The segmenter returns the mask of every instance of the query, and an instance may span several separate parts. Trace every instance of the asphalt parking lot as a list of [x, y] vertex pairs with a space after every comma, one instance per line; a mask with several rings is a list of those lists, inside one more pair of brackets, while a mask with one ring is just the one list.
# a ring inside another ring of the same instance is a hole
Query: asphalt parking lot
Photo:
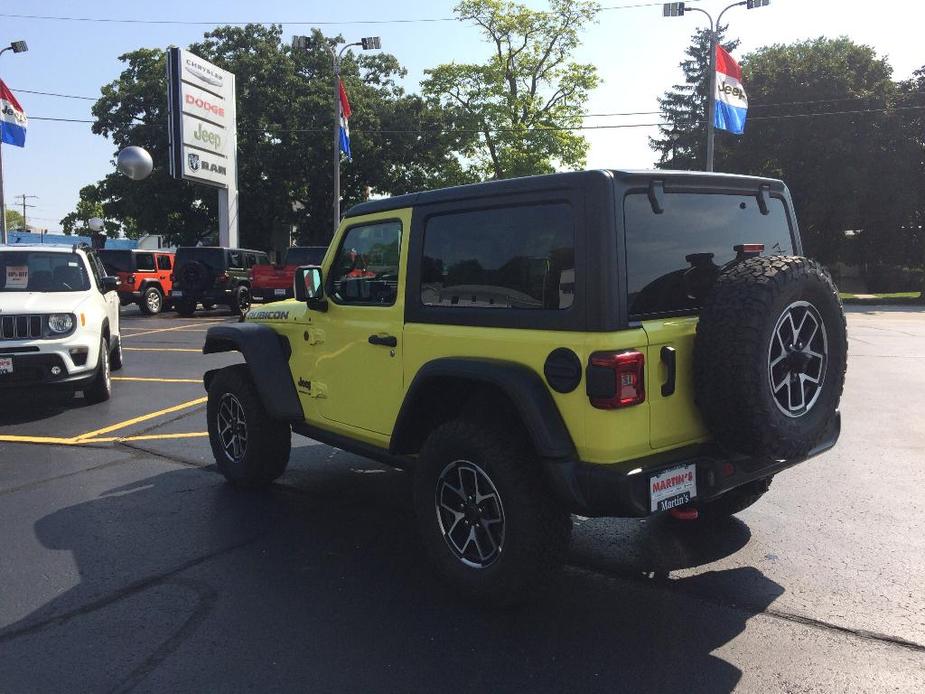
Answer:
[[203, 370], [238, 360], [235, 355], [200, 355], [207, 326], [229, 318], [217, 311], [182, 320], [171, 314], [145, 319], [132, 310], [124, 312], [125, 369], [118, 373], [112, 401], [88, 408], [80, 399], [0, 403], [0, 692], [120, 691], [578, 691], [924, 691], [925, 687], [925, 506], [921, 489], [925, 428], [925, 311], [868, 309], [849, 312], [850, 352], [841, 441], [833, 451], [778, 476], [765, 498], [736, 518], [715, 526], [652, 520], [577, 519], [571, 556], [560, 581], [542, 602], [511, 612], [486, 611], [460, 602], [430, 576], [413, 530], [408, 475], [297, 436], [290, 467], [278, 484], [264, 492], [235, 492], [215, 473], [205, 432]]

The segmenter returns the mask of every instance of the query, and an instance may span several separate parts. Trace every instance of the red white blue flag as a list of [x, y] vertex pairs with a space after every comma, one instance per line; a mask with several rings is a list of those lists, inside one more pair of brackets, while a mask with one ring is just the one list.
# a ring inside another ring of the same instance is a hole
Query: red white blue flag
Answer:
[[350, 145], [349, 128], [349, 119], [351, 111], [345, 88], [341, 80], [339, 87], [340, 109], [340, 149], [346, 156], [348, 160], [352, 160]]
[[0, 80], [0, 139], [4, 143], [24, 147], [25, 143], [27, 124], [27, 117], [18, 101], [2, 80]]
[[746, 94], [742, 82], [742, 72], [740, 67], [723, 47], [717, 43], [716, 50], [716, 85], [714, 117], [714, 128], [726, 130], [735, 134], [740, 134], [744, 132], [748, 103]]

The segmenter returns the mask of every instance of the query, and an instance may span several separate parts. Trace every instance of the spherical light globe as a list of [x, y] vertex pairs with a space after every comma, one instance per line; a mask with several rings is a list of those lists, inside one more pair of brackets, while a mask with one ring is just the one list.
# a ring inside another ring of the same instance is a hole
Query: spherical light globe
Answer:
[[153, 161], [151, 155], [143, 148], [136, 146], [128, 146], [120, 151], [117, 157], [117, 167], [119, 171], [133, 180], [141, 180], [147, 177], [153, 171]]
[[90, 229], [95, 232], [99, 232], [103, 230], [104, 226], [104, 220], [98, 217], [89, 218], [87, 222]]

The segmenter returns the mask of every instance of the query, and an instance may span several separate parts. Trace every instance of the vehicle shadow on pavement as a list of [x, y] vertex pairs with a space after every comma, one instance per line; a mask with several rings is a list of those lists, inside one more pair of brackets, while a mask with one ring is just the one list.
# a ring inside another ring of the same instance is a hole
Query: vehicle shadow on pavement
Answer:
[[[80, 582], [58, 595], [45, 586], [42, 555], [16, 565], [17, 581], [34, 580], [34, 603], [46, 603], [0, 631], [0, 691], [239, 691], [243, 690], [406, 691], [730, 691], [740, 679], [741, 670], [711, 653], [739, 635], [753, 612], [693, 598], [704, 583], [761, 585], [761, 596], [779, 596], [784, 589], [749, 567], [672, 580], [651, 580], [644, 576], [685, 564], [685, 552], [702, 559], [704, 539], [676, 534], [671, 557], [642, 554], [618, 571], [631, 579], [569, 566], [546, 596], [525, 607], [505, 612], [463, 603], [431, 576], [414, 529], [407, 474], [372, 470], [359, 459], [318, 446], [302, 455], [318, 456], [317, 470], [292, 469], [280, 485], [263, 492], [237, 492], [211, 472], [189, 468], [131, 480], [90, 500], [48, 514], [35, 523], [35, 534], [45, 549], [71, 553]], [[631, 539], [641, 543], [668, 536], [668, 527], [657, 527]], [[741, 542], [743, 530], [732, 524], [733, 547]]]
[[15, 425], [41, 421], [50, 417], [58, 415], [67, 410], [78, 409], [89, 405], [82, 396], [69, 392], [42, 392], [38, 390], [26, 391], [10, 390], [3, 393], [0, 403], [0, 425]]

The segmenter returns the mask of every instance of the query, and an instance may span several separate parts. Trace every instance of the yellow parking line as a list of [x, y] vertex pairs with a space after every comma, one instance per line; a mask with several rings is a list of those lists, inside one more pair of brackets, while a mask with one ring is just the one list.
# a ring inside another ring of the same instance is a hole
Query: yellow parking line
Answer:
[[123, 351], [158, 352], [192, 352], [201, 353], [202, 349], [190, 348], [141, 348], [123, 347]]
[[206, 396], [196, 399], [121, 422], [93, 431], [79, 435], [74, 439], [79, 442], [88, 442], [95, 437], [145, 421], [161, 416], [193, 407], [205, 403], [208, 399]]
[[118, 438], [117, 441], [137, 441], [154, 440], [177, 439], [208, 437], [208, 432], [189, 432], [185, 433], [159, 434], [134, 436]]
[[178, 378], [139, 377], [112, 377], [113, 381], [146, 382], [169, 383], [202, 383], [202, 379]]
[[17, 435], [0, 435], [0, 442], [21, 443], [51, 444], [68, 445], [73, 445], [79, 443], [73, 438], [64, 438]]
[[159, 333], [183, 330], [189, 332], [203, 332], [207, 331], [203, 329], [197, 330], [190, 330], [190, 328], [197, 328], [201, 323], [177, 326], [166, 328], [162, 328], [143, 331], [124, 335], [125, 338], [142, 336]]

